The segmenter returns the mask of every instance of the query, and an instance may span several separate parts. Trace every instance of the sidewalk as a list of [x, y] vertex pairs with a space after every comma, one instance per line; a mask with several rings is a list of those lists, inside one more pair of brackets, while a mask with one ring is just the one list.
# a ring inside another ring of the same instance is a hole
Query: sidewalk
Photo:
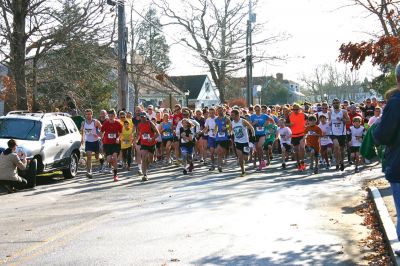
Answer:
[[384, 177], [382, 172], [382, 177], [369, 182], [368, 189], [373, 200], [378, 213], [382, 228], [387, 241], [390, 243], [390, 248], [389, 252], [395, 265], [400, 265], [400, 257], [395, 254], [393, 250], [400, 250], [400, 243], [397, 238], [396, 227], [395, 227], [397, 220], [396, 212], [393, 199], [392, 192], [390, 185]]

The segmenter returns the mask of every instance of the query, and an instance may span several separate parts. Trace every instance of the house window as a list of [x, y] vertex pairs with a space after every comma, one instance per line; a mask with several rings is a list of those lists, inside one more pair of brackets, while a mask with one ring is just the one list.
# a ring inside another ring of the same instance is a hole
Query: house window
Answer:
[[206, 92], [209, 92], [210, 90], [210, 84], [208, 83], [205, 84], [206, 88]]
[[209, 99], [211, 98], [208, 96], [206, 96], [207, 101]]

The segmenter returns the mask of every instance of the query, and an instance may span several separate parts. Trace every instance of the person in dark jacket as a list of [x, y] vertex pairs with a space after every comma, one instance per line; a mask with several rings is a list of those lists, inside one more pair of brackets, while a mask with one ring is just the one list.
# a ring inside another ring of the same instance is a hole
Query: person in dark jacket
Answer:
[[[388, 180], [391, 186], [397, 214], [399, 217], [400, 213], [400, 107], [400, 61], [396, 67], [397, 89], [388, 100], [387, 104], [384, 108], [382, 117], [377, 122], [373, 135], [375, 142], [380, 145], [386, 145], [384, 158], [386, 162], [386, 165], [384, 170], [386, 179]], [[398, 219], [396, 228], [398, 237], [400, 241], [400, 219]], [[400, 255], [400, 251], [396, 251], [396, 255]]]

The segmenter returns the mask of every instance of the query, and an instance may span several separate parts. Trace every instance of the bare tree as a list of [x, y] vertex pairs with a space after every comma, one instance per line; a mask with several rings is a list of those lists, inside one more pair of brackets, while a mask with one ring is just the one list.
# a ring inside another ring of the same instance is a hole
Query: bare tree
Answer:
[[130, 49], [130, 62], [129, 69], [130, 79], [134, 87], [134, 105], [137, 106], [141, 88], [145, 86], [157, 91], [157, 83], [161, 83], [165, 88], [170, 89], [172, 88], [171, 84], [168, 85], [165, 73], [170, 65], [169, 54], [169, 47], [166, 42], [156, 10], [150, 7], [144, 15], [140, 15], [140, 19], [134, 19], [138, 14], [134, 7], [134, 3], [131, 1], [130, 10], [130, 31], [129, 35]]
[[318, 66], [314, 69], [314, 73], [309, 77], [303, 77], [302, 80], [306, 85], [306, 89], [311, 92], [314, 97], [314, 101], [318, 101], [324, 98], [324, 94], [330, 95], [334, 95], [341, 99], [353, 99], [361, 85], [358, 71], [351, 71], [349, 67], [347, 66], [341, 71], [337, 69], [337, 67], [330, 64], [324, 64]]
[[[244, 62], [246, 47], [246, 33], [247, 1], [218, 0], [197, 0], [188, 2], [181, 0], [178, 5], [174, 0], [175, 6], [180, 6], [179, 10], [172, 8], [169, 4], [167, 0], [162, 0], [152, 3], [161, 9], [168, 20], [164, 25], [176, 25], [183, 30], [183, 35], [180, 39], [187, 47], [195, 52], [206, 66], [210, 72], [213, 80], [219, 90], [221, 103], [225, 101], [225, 89], [227, 84], [227, 80], [235, 71], [245, 68]], [[281, 35], [273, 36], [266, 38], [257, 39], [255, 33], [257, 33], [260, 25], [257, 25], [252, 29], [255, 37], [254, 45], [264, 45], [276, 42], [283, 39]], [[262, 52], [252, 58], [254, 63], [278, 57], [268, 57]]]
[[399, 36], [399, 21], [400, 7], [399, 5], [400, 1], [396, 0], [382, 0], [378, 1], [374, 0], [351, 0], [355, 6], [359, 6], [366, 10], [369, 14], [373, 14], [379, 21], [381, 25], [383, 32], [385, 36]]
[[32, 80], [33, 102], [35, 106], [37, 96], [36, 87], [37, 68], [40, 58], [45, 54], [52, 49], [63, 45], [66, 41], [77, 37], [82, 39], [85, 36], [99, 40], [106, 36], [99, 34], [98, 35], [90, 34], [95, 30], [99, 33], [98, 29], [104, 29], [103, 24], [106, 15], [103, 8], [105, 4], [105, 0], [87, 0], [83, 1], [69, 0], [50, 1], [42, 0], [8, 0], [6, 1], [0, 1], [0, 12], [2, 12], [2, 17], [0, 17], [0, 36], [3, 42], [7, 44], [0, 47], [1, 58], [4, 63], [10, 68], [12, 77], [16, 81], [17, 101], [17, 108], [22, 109], [28, 109], [27, 87], [26, 74], [27, 68], [26, 63], [27, 59], [32, 59]]

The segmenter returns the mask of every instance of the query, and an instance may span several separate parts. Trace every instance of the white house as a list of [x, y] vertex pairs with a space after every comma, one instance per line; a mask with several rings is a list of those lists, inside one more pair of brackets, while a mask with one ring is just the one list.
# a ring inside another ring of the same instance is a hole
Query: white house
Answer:
[[220, 99], [217, 92], [217, 89], [214, 88], [210, 79], [207, 75], [193, 75], [189, 76], [175, 76], [169, 77], [173, 84], [174, 84], [184, 92], [187, 98], [186, 101], [187, 101], [186, 105], [191, 108], [202, 108], [207, 106], [209, 107], [214, 106], [220, 104]]

